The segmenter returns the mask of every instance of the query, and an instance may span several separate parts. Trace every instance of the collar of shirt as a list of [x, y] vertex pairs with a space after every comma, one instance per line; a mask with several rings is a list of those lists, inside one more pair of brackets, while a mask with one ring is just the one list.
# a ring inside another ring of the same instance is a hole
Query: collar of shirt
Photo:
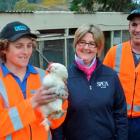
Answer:
[[[15, 75], [13, 73], [9, 71], [9, 70], [3, 62], [1, 65], [1, 67], [3, 74], [4, 77], [9, 74]], [[37, 71], [32, 65], [28, 64], [27, 66], [27, 70], [26, 73], [30, 73], [37, 74], [38, 72]]]
[[140, 62], [140, 54], [137, 54], [133, 52], [132, 51], [134, 60], [135, 66], [136, 68]]
[[22, 91], [22, 93], [25, 99], [26, 97], [26, 89], [27, 79], [30, 74], [30, 73], [37, 74], [38, 73], [35, 68], [31, 65], [28, 64], [26, 73], [25, 74], [23, 81], [20, 80], [14, 73], [10, 72], [4, 63], [1, 65], [2, 73], [3, 71], [3, 76], [8, 76], [6, 75], [11, 74], [14, 78], [20, 87]]

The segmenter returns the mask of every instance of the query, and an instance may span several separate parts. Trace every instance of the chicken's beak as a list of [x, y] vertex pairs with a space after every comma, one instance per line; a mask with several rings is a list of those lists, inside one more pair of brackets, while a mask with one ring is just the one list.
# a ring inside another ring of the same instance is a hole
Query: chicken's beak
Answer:
[[46, 71], [49, 73], [50, 73], [51, 67], [48, 67]]
[[51, 64], [50, 62], [46, 71], [49, 73], [51, 72], [51, 66], [52, 68]]

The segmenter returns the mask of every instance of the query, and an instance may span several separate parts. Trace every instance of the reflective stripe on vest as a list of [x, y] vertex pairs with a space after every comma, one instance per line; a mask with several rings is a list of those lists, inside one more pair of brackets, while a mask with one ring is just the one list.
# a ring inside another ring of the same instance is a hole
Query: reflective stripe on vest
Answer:
[[[133, 111], [138, 112], [140, 112], [140, 106], [136, 105], [133, 106]], [[130, 110], [131, 108], [131, 107], [128, 103], [127, 105], [127, 110]]]
[[18, 113], [18, 111], [16, 107], [12, 107], [12, 109], [11, 107], [8, 113], [10, 117], [12, 123], [15, 131], [19, 130], [19, 129], [23, 128], [23, 126], [22, 122]]
[[4, 101], [5, 107], [9, 107], [9, 104], [6, 91], [5, 87], [2, 80], [0, 78], [0, 93]]
[[129, 111], [131, 109], [131, 105], [127, 104], [127, 110]]
[[[21, 121], [17, 110], [16, 107], [12, 107], [12, 109], [11, 107], [8, 113], [12, 123], [15, 130], [16, 131], [22, 128], [23, 128], [22, 121]], [[9, 103], [7, 93], [4, 85], [2, 80], [0, 78], [0, 94], [2, 97], [4, 101], [5, 105], [5, 107], [9, 107]], [[45, 71], [39, 68], [37, 68], [37, 70], [40, 76], [42, 82], [44, 75], [45, 77], [46, 72], [45, 74]], [[51, 133], [49, 130], [48, 135], [48, 140], [52, 140]], [[6, 135], [6, 140], [12, 140], [12, 135], [8, 135], [7, 137]]]
[[[122, 52], [122, 44], [118, 44], [120, 45], [117, 45], [116, 52], [115, 67], [114, 69], [119, 75], [120, 69], [121, 58]], [[133, 111], [138, 112], [140, 111], [140, 106], [134, 105], [133, 107]], [[127, 104], [127, 110], [128, 112], [131, 108], [131, 105]]]
[[49, 128], [48, 133], [48, 140], [52, 140], [51, 132]]
[[[16, 131], [20, 129], [24, 127], [23, 126], [18, 113], [17, 109], [14, 107], [12, 109], [11, 107], [8, 113], [10, 118], [15, 131]], [[6, 90], [4, 85], [1, 79], [0, 80], [0, 92], [5, 104], [5, 107], [9, 107], [9, 103]], [[6, 140], [12, 140], [11, 135], [8, 135], [6, 138]]]
[[121, 60], [122, 48], [122, 44], [118, 44], [120, 45], [117, 45], [116, 51], [116, 55], [115, 64], [114, 70], [118, 73], [120, 72], [120, 64]]
[[12, 135], [8, 135], [6, 138], [6, 140], [12, 140]]
[[134, 105], [133, 109], [135, 112], [139, 112], [140, 110], [140, 106]]

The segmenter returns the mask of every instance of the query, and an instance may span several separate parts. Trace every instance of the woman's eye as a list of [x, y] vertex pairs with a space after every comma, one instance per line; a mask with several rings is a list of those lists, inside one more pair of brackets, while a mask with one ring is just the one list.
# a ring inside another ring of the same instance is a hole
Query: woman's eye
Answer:
[[32, 48], [33, 46], [33, 44], [28, 44], [27, 46], [28, 48]]
[[19, 49], [23, 46], [20, 45], [16, 45], [15, 47]]

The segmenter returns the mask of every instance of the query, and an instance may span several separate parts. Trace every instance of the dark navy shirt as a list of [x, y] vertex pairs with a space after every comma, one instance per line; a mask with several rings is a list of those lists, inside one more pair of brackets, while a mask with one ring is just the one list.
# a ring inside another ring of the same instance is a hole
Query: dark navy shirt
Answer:
[[11, 74], [19, 85], [22, 91], [24, 98], [26, 98], [26, 89], [27, 79], [30, 74], [30, 73], [37, 74], [38, 73], [35, 68], [31, 65], [28, 64], [27, 69], [27, 70], [24, 77], [22, 81], [21, 82], [20, 78], [13, 73], [11, 72], [10, 71], [6, 66], [4, 63], [2, 65], [1, 63], [2, 73], [3, 71], [3, 76], [5, 76], [9, 74]]
[[69, 93], [69, 99], [68, 97], [69, 104], [66, 118], [62, 125], [58, 128], [52, 131], [53, 140], [62, 140], [63, 138], [67, 140], [128, 140], [127, 135], [128, 135], [127, 120], [127, 112], [125, 98], [124, 93], [119, 80], [117, 73], [110, 68], [104, 65], [97, 59], [97, 66], [95, 70], [92, 74], [90, 80], [88, 81], [85, 73], [78, 68], [75, 64], [72, 64], [68, 70], [68, 74], [69, 76], [67, 81], [67, 85]]
[[133, 52], [132, 51], [134, 60], [135, 66], [136, 68], [137, 66], [140, 62], [140, 54], [137, 54]]

